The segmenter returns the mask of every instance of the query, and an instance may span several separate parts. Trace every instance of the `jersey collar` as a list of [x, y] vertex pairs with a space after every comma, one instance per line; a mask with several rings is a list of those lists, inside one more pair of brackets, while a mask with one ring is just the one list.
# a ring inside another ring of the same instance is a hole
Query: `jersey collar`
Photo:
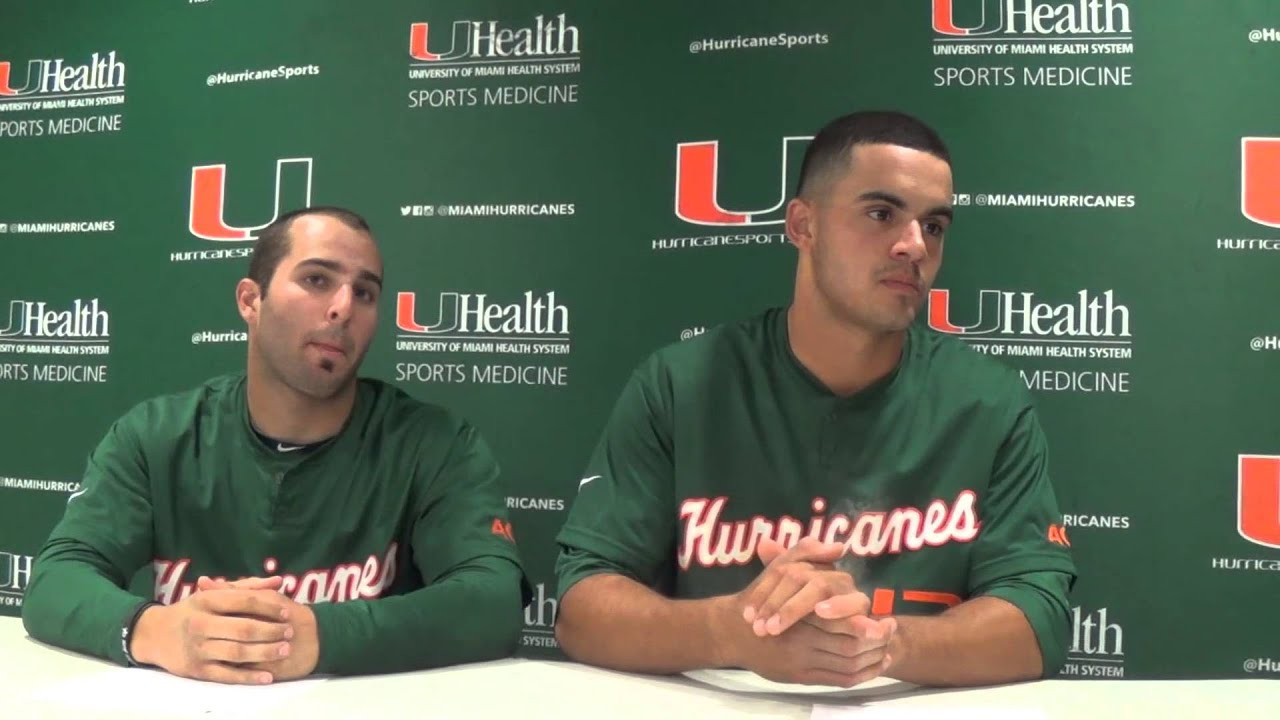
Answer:
[[787, 308], [774, 309], [772, 322], [773, 356], [788, 376], [804, 385], [817, 396], [830, 401], [839, 408], [863, 407], [875, 402], [886, 395], [898, 382], [903, 373], [903, 368], [911, 362], [912, 351], [916, 344], [917, 327], [913, 322], [906, 334], [900, 359], [891, 372], [867, 387], [851, 395], [841, 396], [833, 392], [796, 358], [790, 344], [787, 317]]

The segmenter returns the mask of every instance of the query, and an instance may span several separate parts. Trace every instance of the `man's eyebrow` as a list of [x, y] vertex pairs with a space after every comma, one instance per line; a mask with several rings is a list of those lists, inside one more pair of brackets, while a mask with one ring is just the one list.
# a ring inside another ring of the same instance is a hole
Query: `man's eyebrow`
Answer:
[[938, 206], [928, 210], [925, 214], [927, 216], [939, 216], [947, 218], [949, 221], [953, 219], [954, 215], [952, 207], [948, 206]]
[[858, 201], [878, 200], [892, 205], [900, 209], [905, 209], [907, 205], [904, 199], [894, 194], [885, 191], [873, 190], [860, 194], [857, 198]]
[[[857, 201], [879, 201], [887, 203], [901, 210], [906, 210], [907, 202], [899, 196], [889, 192], [877, 190], [873, 190], [862, 193], [857, 197]], [[938, 216], [953, 220], [954, 216], [953, 209], [945, 204], [931, 208], [926, 212], [924, 216]]]
[[[344, 266], [340, 263], [335, 261], [321, 258], [308, 258], [298, 263], [298, 267], [309, 265], [313, 265], [325, 268], [334, 272], [341, 272], [345, 270]], [[381, 289], [383, 285], [382, 278], [370, 271], [362, 269], [356, 274], [359, 278], [378, 285]]]

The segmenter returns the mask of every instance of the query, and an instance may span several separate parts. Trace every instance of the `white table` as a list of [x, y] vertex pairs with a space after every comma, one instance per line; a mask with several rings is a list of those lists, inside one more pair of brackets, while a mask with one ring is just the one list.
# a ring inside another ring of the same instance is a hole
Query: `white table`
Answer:
[[[1280, 719], [1280, 682], [1273, 680], [1169, 681], [1046, 681], [964, 690], [914, 690], [867, 699], [833, 699], [816, 696], [735, 694], [679, 677], [653, 677], [614, 672], [566, 662], [509, 659], [500, 661], [405, 674], [330, 679], [261, 715], [302, 720], [321, 718], [494, 718], [498, 720], [605, 718], [661, 718], [665, 720], [728, 718], [808, 718], [814, 703], [930, 707], [939, 709], [963, 707], [1039, 708], [1052, 720], [1212, 718], [1216, 720]], [[29, 638], [17, 618], [0, 618], [0, 718], [18, 720], [89, 717], [143, 719], [157, 716], [119, 708], [89, 713], [30, 702], [32, 689], [116, 667], [108, 663], [45, 646]], [[236, 708], [238, 717], [257, 717], [250, 708]], [[157, 671], [129, 670], [131, 674]]]

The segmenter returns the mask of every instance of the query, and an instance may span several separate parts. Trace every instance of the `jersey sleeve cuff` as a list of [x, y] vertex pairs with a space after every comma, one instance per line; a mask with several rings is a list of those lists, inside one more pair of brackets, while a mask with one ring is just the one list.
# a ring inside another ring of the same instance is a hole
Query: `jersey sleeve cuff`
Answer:
[[563, 547], [556, 563], [557, 587], [556, 585], [557, 602], [562, 602], [565, 595], [572, 586], [590, 576], [600, 574], [617, 574], [639, 582], [644, 582], [625, 566], [575, 544], [571, 546]]
[[654, 559], [642, 556], [632, 549], [620, 544], [613, 538], [586, 529], [567, 526], [563, 528], [556, 539], [562, 550], [572, 556], [581, 556], [592, 559], [605, 572], [616, 572], [647, 585], [652, 585], [652, 579], [646, 577], [648, 573], [646, 569], [654, 565]]
[[317, 603], [309, 606], [315, 617], [319, 651], [316, 666], [312, 673], [318, 675], [345, 673], [353, 649], [358, 645], [352, 638], [354, 627], [348, 620], [349, 614], [356, 609], [357, 603]]
[[1054, 676], [1065, 662], [1070, 619], [1066, 594], [1067, 576], [1059, 573], [1038, 573], [1035, 579], [1027, 578], [1014, 583], [1002, 584], [984, 590], [981, 594], [1006, 600], [1021, 611], [1027, 620], [1035, 636], [1042, 658], [1041, 678]]

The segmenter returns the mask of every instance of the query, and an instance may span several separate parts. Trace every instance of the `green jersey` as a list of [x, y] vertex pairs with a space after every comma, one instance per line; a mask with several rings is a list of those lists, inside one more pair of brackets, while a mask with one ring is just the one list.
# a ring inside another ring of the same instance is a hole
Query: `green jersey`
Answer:
[[588, 465], [566, 523], [559, 535], [558, 582], [561, 597], [576, 581], [596, 573], [621, 573], [674, 598], [701, 598], [741, 591], [763, 570], [755, 550], [762, 537], [790, 546], [806, 535], [847, 546], [839, 565], [873, 601], [873, 614], [933, 614], [980, 594], [1004, 598], [1024, 612], [1039, 641], [1047, 676], [1064, 662], [1069, 618], [1067, 594], [1076, 574], [1047, 470], [1047, 448], [1026, 388], [1014, 371], [967, 348], [960, 341], [914, 325], [909, 331], [900, 362], [890, 375], [850, 397], [835, 396], [794, 357], [789, 344], [785, 310], [777, 309], [658, 351], [638, 367], [626, 385]]
[[360, 379], [353, 412], [338, 435], [313, 448], [268, 447], [248, 420], [245, 376], [216, 378], [192, 391], [142, 402], [117, 422], [90, 456], [82, 486], [36, 559], [22, 614], [27, 630], [36, 639], [125, 663], [120, 629], [143, 600], [125, 590], [130, 577], [150, 563], [154, 570], [154, 599], [168, 605], [191, 595], [199, 575], [221, 578], [283, 576], [282, 593], [313, 608], [321, 645], [317, 673], [393, 672], [505, 656], [513, 650], [520, 630], [522, 597], [528, 591], [506, 514], [496, 463], [477, 430], [444, 409], [418, 401], [382, 382]]

